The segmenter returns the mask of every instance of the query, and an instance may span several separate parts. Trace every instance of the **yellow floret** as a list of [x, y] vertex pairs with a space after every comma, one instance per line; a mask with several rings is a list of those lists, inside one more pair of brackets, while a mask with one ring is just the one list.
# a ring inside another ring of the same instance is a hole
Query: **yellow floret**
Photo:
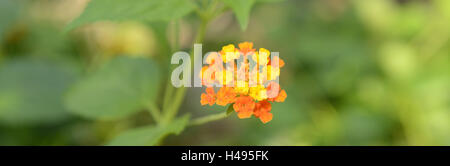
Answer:
[[258, 85], [255, 87], [250, 87], [249, 94], [250, 96], [256, 100], [261, 101], [267, 99], [267, 91], [264, 87], [263, 85]]

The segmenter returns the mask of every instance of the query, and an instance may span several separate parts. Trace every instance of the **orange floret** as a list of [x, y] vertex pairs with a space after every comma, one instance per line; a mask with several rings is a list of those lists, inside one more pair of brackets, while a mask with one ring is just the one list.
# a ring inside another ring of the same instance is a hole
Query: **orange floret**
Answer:
[[209, 104], [211, 107], [215, 102], [215, 98], [216, 96], [213, 88], [209, 87], [207, 88], [206, 89], [206, 94], [204, 93], [201, 94], [201, 105], [204, 105]]
[[263, 123], [266, 123], [272, 120], [273, 116], [273, 114], [269, 112], [266, 112], [262, 114], [259, 116], [259, 118]]
[[271, 121], [273, 116], [271, 112], [270, 114], [271, 108], [272, 108], [270, 103], [266, 100], [264, 100], [257, 103], [256, 102], [256, 106], [254, 112], [255, 117], [259, 118], [263, 123], [267, 123], [267, 122]]
[[[282, 59], [277, 56], [273, 57], [276, 62], [276, 59], [278, 59], [279, 67], [282, 68], [285, 64], [285, 63]], [[271, 58], [269, 61], [269, 65], [274, 66], [272, 67], [277, 67], [277, 64], [272, 64], [271, 62]]]
[[254, 49], [253, 48], [253, 43], [251, 42], [244, 42], [239, 44], [240, 52], [245, 56], [250, 54], [254, 52], [256, 50]]
[[234, 105], [233, 106], [234, 110], [238, 113], [238, 117], [241, 119], [248, 118], [250, 118], [253, 113], [255, 106], [256, 105], [254, 101], [251, 97], [247, 96], [241, 96], [237, 98], [236, 97], [236, 101]]
[[[216, 104], [224, 107], [230, 103], [240, 119], [249, 118], [253, 116], [259, 119], [264, 123], [271, 121], [273, 117], [271, 102], [284, 102], [287, 96], [286, 91], [281, 89], [280, 84], [276, 82], [281, 72], [280, 68], [284, 66], [285, 62], [277, 56], [271, 59], [269, 50], [263, 48], [253, 49], [253, 42], [243, 42], [238, 45], [239, 49], [232, 44], [224, 46], [220, 52], [211, 54], [205, 59], [208, 65], [203, 67], [199, 75], [202, 81], [202, 85], [206, 85], [206, 93], [201, 93], [201, 105], [212, 105]], [[223, 86], [215, 93], [212, 87], [213, 85]], [[256, 61], [256, 65], [250, 67], [250, 60]], [[222, 64], [228, 62], [227, 67]], [[242, 62], [239, 58], [243, 58]], [[236, 64], [236, 59], [238, 59]], [[253, 70], [248, 69], [253, 68]]]
[[282, 59], [279, 58], [279, 66], [280, 68], [284, 67], [285, 63]]
[[281, 90], [279, 94], [275, 99], [276, 102], [284, 102], [287, 96], [286, 92], [284, 91], [286, 90]]
[[217, 97], [216, 104], [219, 105], [224, 106], [235, 101], [236, 97], [236, 93], [234, 89], [235, 88], [227, 87], [222, 87], [217, 93]]

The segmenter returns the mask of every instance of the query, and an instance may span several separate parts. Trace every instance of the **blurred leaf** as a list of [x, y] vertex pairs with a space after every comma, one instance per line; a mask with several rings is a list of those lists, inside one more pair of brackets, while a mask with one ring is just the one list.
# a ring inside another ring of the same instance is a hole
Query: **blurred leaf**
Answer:
[[119, 135], [107, 144], [113, 146], [134, 146], [155, 145], [159, 143], [161, 139], [170, 134], [174, 134], [178, 135], [182, 132], [188, 123], [189, 119], [189, 115], [184, 115], [183, 117], [175, 119], [174, 121], [167, 125], [155, 126], [149, 126], [137, 128], [126, 131]]
[[69, 93], [66, 99], [66, 106], [74, 113], [90, 118], [111, 119], [122, 118], [138, 111], [151, 101], [155, 100], [160, 81], [158, 68], [154, 62], [148, 59], [142, 58], [132, 58], [121, 56], [110, 61], [98, 70], [92, 73], [78, 83], [76, 85]]
[[368, 108], [342, 108], [343, 112], [341, 114], [343, 129], [343, 133], [347, 141], [352, 145], [377, 145], [384, 139], [390, 136], [385, 134], [392, 132], [394, 127], [391, 120], [388, 116], [384, 116], [381, 113], [368, 111]]
[[132, 1], [126, 0], [92, 0], [87, 6], [82, 14], [77, 18], [67, 25], [66, 30], [70, 30], [79, 26], [101, 20], [110, 21], [136, 20], [141, 21], [167, 21], [179, 18], [184, 16], [191, 12], [195, 8], [191, 1], [183, 0], [163, 0], [159, 1], [151, 0], [136, 0]]
[[434, 1], [433, 1], [435, 6], [436, 6], [438, 10], [439, 8], [440, 13], [441, 13], [448, 18], [450, 18], [450, 1], [446, 0], [436, 0]]
[[27, 124], [48, 124], [58, 122], [66, 118], [67, 116], [61, 100], [63, 94], [70, 84], [74, 82], [78, 75], [78, 71], [73, 64], [62, 62], [64, 61], [46, 61], [42, 59], [18, 59], [7, 61], [0, 70], [0, 119], [1, 123], [16, 125]]
[[40, 23], [32, 24], [26, 26], [27, 32], [27, 37], [23, 40], [24, 54], [28, 54], [32, 56], [38, 56], [57, 57], [69, 55], [73, 54], [72, 51], [73, 44], [68, 35], [63, 35], [60, 31], [56, 26], [52, 25], [51, 25], [44, 22]]
[[406, 43], [398, 42], [385, 42], [380, 48], [380, 55], [378, 56], [380, 63], [381, 68], [385, 71], [387, 75], [392, 77], [394, 79], [399, 80], [407, 80], [416, 75], [417, 68], [419, 63], [415, 54], [414, 48]]
[[5, 0], [1, 0], [0, 3], [0, 40], [1, 38], [2, 40], [4, 31], [11, 26], [11, 24], [14, 20], [18, 14], [19, 8], [18, 2], [16, 1]]
[[247, 26], [248, 26], [248, 22], [251, 10], [255, 3], [262, 2], [280, 2], [285, 0], [221, 0], [224, 4], [231, 8], [235, 15], [238, 20], [238, 21], [242, 30], [246, 30]]
[[367, 1], [352, 1], [355, 6], [356, 12], [358, 12], [358, 17], [361, 17], [361, 21], [368, 26], [368, 30], [373, 30], [374, 33], [386, 34], [389, 30], [389, 26], [394, 20], [395, 22], [396, 10], [395, 1], [385, 0], [371, 0]]
[[244, 30], [247, 28], [250, 12], [255, 2], [255, 0], [222, 0], [226, 5], [230, 7], [235, 14], [238, 21], [242, 30]]

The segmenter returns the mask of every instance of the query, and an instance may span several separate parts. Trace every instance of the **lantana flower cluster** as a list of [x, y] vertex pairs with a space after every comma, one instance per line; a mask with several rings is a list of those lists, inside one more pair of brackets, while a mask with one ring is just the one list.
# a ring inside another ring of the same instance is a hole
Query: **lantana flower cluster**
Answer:
[[[249, 118], [253, 116], [260, 119], [264, 123], [271, 121], [273, 116], [271, 112], [272, 107], [271, 102], [284, 102], [287, 95], [284, 89], [276, 82], [280, 74], [280, 70], [284, 65], [284, 61], [277, 56], [270, 56], [270, 51], [264, 48], [257, 50], [253, 48], [253, 43], [249, 42], [244, 42], [239, 44], [237, 49], [233, 44], [225, 45], [220, 52], [209, 53], [205, 60], [208, 65], [203, 67], [199, 75], [202, 80], [202, 85], [206, 86], [206, 92], [201, 94], [201, 104], [211, 106], [215, 104], [222, 106], [231, 104], [238, 117], [241, 119]], [[213, 86], [221, 87], [216, 93]]]

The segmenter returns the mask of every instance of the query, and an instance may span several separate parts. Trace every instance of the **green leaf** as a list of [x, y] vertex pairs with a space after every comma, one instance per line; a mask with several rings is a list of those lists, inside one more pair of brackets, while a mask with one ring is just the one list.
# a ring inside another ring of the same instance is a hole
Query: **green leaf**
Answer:
[[154, 62], [145, 58], [133, 58], [121, 56], [110, 61], [92, 73], [87, 76], [75, 85], [68, 94], [66, 100], [66, 107], [72, 112], [88, 118], [99, 119], [116, 119], [125, 117], [142, 109], [149, 102], [154, 101], [159, 87], [160, 78], [158, 68]]
[[224, 4], [231, 8], [235, 15], [239, 23], [242, 30], [245, 30], [247, 27], [250, 13], [251, 9], [255, 3], [255, 0], [222, 0]]
[[191, 1], [187, 0], [118, 0], [91, 0], [87, 6], [82, 14], [77, 18], [67, 25], [66, 30], [70, 30], [76, 27], [89, 23], [102, 20], [109, 21], [122, 21], [126, 20], [149, 21], [167, 21], [183, 17], [189, 13], [194, 9], [194, 5]]
[[242, 30], [244, 30], [247, 28], [248, 24], [248, 22], [251, 10], [255, 3], [277, 2], [280, 2], [284, 0], [221, 0], [226, 6], [230, 7], [235, 14], [238, 21]]
[[230, 114], [234, 112], [233, 104], [231, 104], [227, 107], [226, 114], [228, 117]]
[[150, 146], [157, 145], [166, 135], [173, 134], [177, 135], [181, 133], [184, 129], [188, 123], [189, 119], [189, 115], [184, 115], [183, 117], [175, 119], [174, 121], [169, 124], [165, 125], [157, 126], [149, 126], [132, 129], [124, 132], [120, 134], [108, 143], [107, 145], [114, 146], [137, 146], [152, 145]]
[[68, 115], [63, 106], [62, 96], [71, 84], [78, 78], [80, 71], [77, 65], [61, 60], [50, 60], [25, 58], [27, 59], [19, 59], [7, 60], [0, 69], [0, 123], [10, 125], [25, 125], [48, 124], [52, 124], [60, 122], [67, 118], [69, 114]]

